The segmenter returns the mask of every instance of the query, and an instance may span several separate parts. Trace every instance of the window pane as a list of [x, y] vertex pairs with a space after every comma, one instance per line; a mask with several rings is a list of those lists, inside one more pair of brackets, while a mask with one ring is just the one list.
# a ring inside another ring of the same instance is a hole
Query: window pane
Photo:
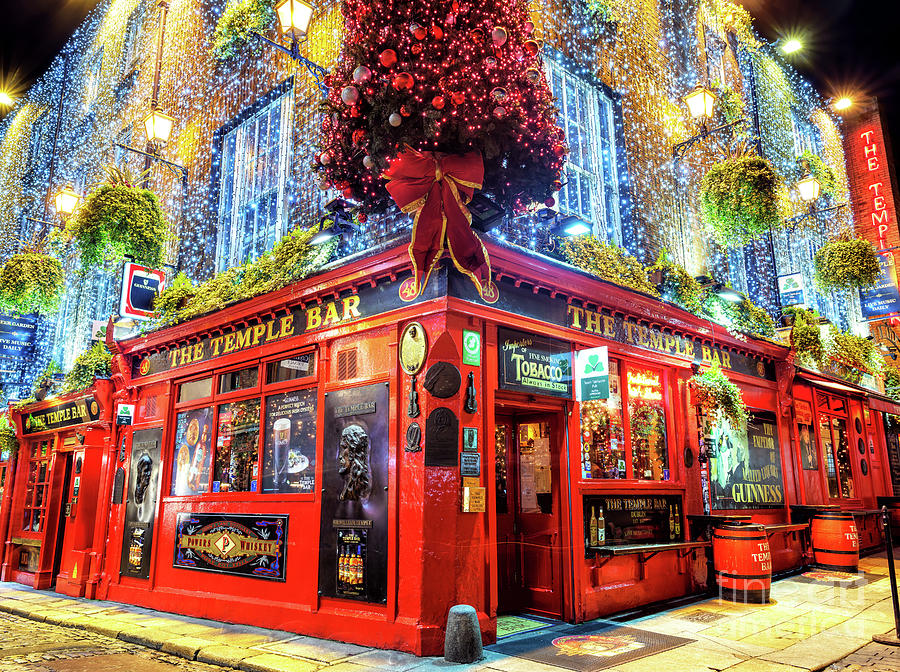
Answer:
[[266, 400], [265, 442], [262, 491], [282, 493], [312, 493], [315, 487], [317, 392], [316, 387], [269, 396]]
[[846, 428], [846, 421], [842, 419], [832, 418], [832, 424], [836, 443], [835, 450], [840, 486], [840, 497], [851, 498], [855, 497], [855, 493], [850, 456], [848, 438]]
[[520, 485], [520, 509], [522, 513], [534, 513], [553, 514], [550, 432], [550, 424], [543, 422], [518, 424], [519, 473]]
[[658, 371], [650, 369], [630, 368], [627, 373], [628, 395], [628, 412], [631, 435], [632, 461], [633, 478], [651, 480], [669, 480], [669, 470], [666, 436], [662, 378]]
[[226, 393], [238, 390], [256, 387], [258, 383], [258, 367], [254, 366], [249, 368], [224, 373], [220, 375], [219, 393]]
[[186, 402], [207, 397], [211, 395], [212, 391], [212, 377], [183, 383], [179, 388], [179, 393], [178, 402]]
[[823, 456], [825, 460], [829, 492], [830, 498], [837, 498], [840, 496], [838, 487], [833, 448], [833, 443], [829, 418], [821, 417], [819, 423], [819, 427]]
[[289, 358], [274, 362], [271, 362], [266, 365], [266, 383], [277, 383], [308, 376], [314, 374], [314, 353], [306, 353]]
[[259, 421], [260, 399], [252, 399], [219, 406], [217, 442], [214, 478], [212, 486], [212, 492], [244, 491], [256, 491], [256, 480], [259, 451]]
[[507, 472], [507, 438], [508, 426], [504, 424], [498, 424], [495, 429], [495, 475], [496, 481], [495, 486], [497, 502], [497, 513], [508, 513]]
[[621, 399], [619, 364], [616, 360], [609, 360], [609, 379], [610, 395], [608, 400], [581, 402], [582, 454], [582, 468], [583, 478], [613, 478], [624, 479], [627, 475], [625, 449], [623, 413]]
[[176, 420], [176, 433], [174, 447], [174, 460], [171, 489], [171, 495], [195, 495], [207, 492], [209, 488], [209, 475], [212, 445], [213, 411], [210, 407], [178, 413]]

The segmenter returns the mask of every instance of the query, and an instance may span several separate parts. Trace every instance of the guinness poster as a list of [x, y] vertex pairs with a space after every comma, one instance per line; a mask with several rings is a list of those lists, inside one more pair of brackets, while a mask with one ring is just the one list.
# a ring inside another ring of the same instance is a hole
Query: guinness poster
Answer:
[[388, 384], [382, 383], [330, 392], [325, 396], [323, 466], [319, 576], [319, 591], [322, 596], [337, 597], [382, 603], [386, 600], [387, 562], [387, 514], [389, 391]]
[[721, 420], [712, 432], [716, 455], [710, 462], [710, 477], [712, 484], [712, 509], [741, 509], [782, 508], [784, 504], [784, 491], [781, 467], [781, 459], [774, 413], [757, 412], [744, 427], [732, 428], [727, 421]]
[[285, 582], [285, 553], [288, 515], [256, 515], [179, 513], [177, 517], [174, 567], [202, 570]]
[[163, 432], [162, 428], [133, 431], [125, 504], [125, 530], [123, 540], [120, 574], [145, 579], [149, 578], [149, 572], [152, 549], [153, 531], [160, 476], [160, 450]]

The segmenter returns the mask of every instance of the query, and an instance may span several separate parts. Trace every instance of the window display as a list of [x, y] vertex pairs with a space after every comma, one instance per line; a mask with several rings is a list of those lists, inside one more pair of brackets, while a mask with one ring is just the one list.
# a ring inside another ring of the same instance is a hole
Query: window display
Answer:
[[317, 389], [313, 388], [284, 393], [268, 397], [266, 401], [265, 450], [263, 464], [263, 492], [294, 493], [313, 493], [315, 484]]
[[195, 495], [207, 492], [209, 488], [209, 474], [211, 458], [213, 410], [210, 406], [189, 411], [178, 413], [176, 421], [175, 456], [172, 474], [171, 494], [179, 496], [188, 495]]
[[582, 464], [583, 478], [602, 478], [625, 479], [627, 475], [625, 452], [625, 438], [620, 385], [619, 364], [616, 360], [609, 360], [609, 398], [605, 400], [588, 401], [581, 403], [582, 451]]
[[777, 425], [774, 413], [755, 411], [748, 422], [733, 428], [727, 420], [721, 419], [712, 430], [712, 440], [716, 456], [710, 460], [710, 478], [712, 486], [712, 503], [714, 509], [739, 509], [780, 508], [784, 506], [784, 489], [781, 468], [781, 456], [777, 436]]
[[219, 406], [218, 426], [214, 478], [212, 485], [212, 492], [247, 491], [255, 492], [257, 488], [257, 478], [259, 447], [259, 423], [260, 403], [259, 399], [249, 399]]
[[668, 480], [670, 476], [666, 440], [665, 407], [663, 400], [663, 387], [660, 372], [650, 369], [630, 368], [627, 375], [628, 413], [631, 436], [631, 450], [633, 478], [644, 480]]

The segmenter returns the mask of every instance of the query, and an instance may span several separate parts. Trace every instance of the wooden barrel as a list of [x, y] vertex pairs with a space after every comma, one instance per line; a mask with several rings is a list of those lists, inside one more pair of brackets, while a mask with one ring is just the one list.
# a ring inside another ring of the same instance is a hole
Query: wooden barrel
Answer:
[[720, 524], [713, 532], [712, 547], [715, 574], [721, 597], [730, 601], [743, 602], [764, 603], [768, 602], [771, 585], [771, 554], [764, 526], [756, 524], [735, 524]]
[[814, 516], [811, 526], [811, 534], [815, 565], [821, 568], [844, 572], [854, 573], [858, 572], [859, 556], [859, 537], [853, 515], [845, 512], [820, 512]]

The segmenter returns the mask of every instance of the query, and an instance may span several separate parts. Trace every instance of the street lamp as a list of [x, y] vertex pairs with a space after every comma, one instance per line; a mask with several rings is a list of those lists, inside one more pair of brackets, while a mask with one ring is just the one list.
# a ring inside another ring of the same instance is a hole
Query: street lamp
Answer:
[[313, 7], [307, 3], [300, 0], [282, 0], [275, 8], [281, 28], [281, 32], [286, 36], [290, 36], [294, 39], [299, 40], [306, 36], [313, 12]]
[[591, 233], [592, 229], [590, 223], [575, 215], [568, 215], [559, 220], [553, 228], [553, 233], [562, 237], [573, 237]]
[[796, 187], [799, 193], [800, 197], [804, 202], [811, 203], [818, 199], [821, 191], [821, 184], [811, 173], [807, 173], [796, 183]]
[[59, 190], [55, 196], [55, 203], [57, 212], [62, 215], [71, 215], [74, 211], [81, 197], [74, 189], [70, 183]]
[[153, 109], [144, 117], [143, 122], [148, 140], [152, 143], [159, 144], [164, 144], [168, 142], [174, 125], [175, 119], [165, 114], [157, 109]]
[[787, 40], [782, 44], [781, 49], [785, 54], [792, 54], [797, 52], [803, 49], [803, 44], [798, 38], [792, 38]]
[[853, 101], [847, 97], [843, 97], [838, 100], [833, 105], [834, 109], [838, 111], [842, 111], [848, 109], [853, 105]]
[[289, 48], [269, 39], [257, 31], [251, 31], [259, 39], [270, 46], [277, 49], [303, 65], [314, 79], [323, 96], [328, 94], [328, 89], [323, 80], [327, 73], [325, 68], [306, 58], [299, 53], [299, 44], [306, 39], [314, 8], [302, 0], [281, 0], [275, 7], [279, 22], [280, 31], [286, 37], [290, 37], [291, 43]]
[[687, 106], [690, 114], [693, 119], [703, 124], [713, 116], [716, 99], [715, 95], [707, 88], [698, 84], [691, 92], [685, 95], [683, 99]]

